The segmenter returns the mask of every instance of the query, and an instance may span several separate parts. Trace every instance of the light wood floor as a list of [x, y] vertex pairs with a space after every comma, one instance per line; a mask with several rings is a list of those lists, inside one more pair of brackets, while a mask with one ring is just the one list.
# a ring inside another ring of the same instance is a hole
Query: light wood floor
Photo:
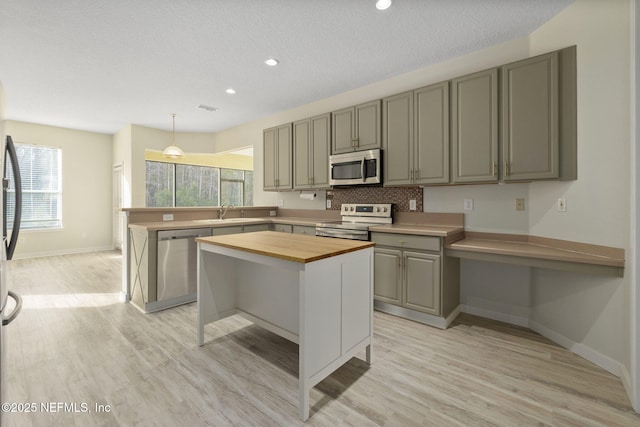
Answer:
[[[201, 426], [294, 426], [303, 424], [297, 420], [297, 346], [236, 316], [206, 327], [206, 346], [196, 346], [196, 304], [144, 315], [132, 305], [118, 302], [121, 259], [117, 251], [13, 261], [13, 289], [25, 298], [23, 313], [6, 329], [9, 346], [7, 403], [36, 403], [37, 413], [4, 413], [3, 426], [89, 426], [94, 425]], [[375, 312], [374, 363], [370, 367], [356, 357], [312, 390], [310, 426], [392, 426], [561, 425], [584, 426], [640, 426], [640, 416], [632, 411], [619, 379], [529, 330], [462, 314], [451, 328], [445, 331]], [[41, 403], [49, 404], [60, 412], [44, 412]], [[110, 412], [96, 412], [96, 405], [109, 405]]]

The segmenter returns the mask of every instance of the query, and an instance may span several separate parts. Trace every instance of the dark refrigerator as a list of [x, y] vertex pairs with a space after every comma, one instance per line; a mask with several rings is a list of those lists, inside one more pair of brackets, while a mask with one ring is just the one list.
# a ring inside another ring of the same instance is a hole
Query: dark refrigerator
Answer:
[[[6, 358], [9, 345], [6, 338], [6, 329], [18, 315], [22, 307], [22, 301], [20, 297], [9, 289], [11, 286], [10, 261], [13, 256], [18, 239], [22, 208], [22, 192], [20, 174], [16, 150], [11, 137], [7, 136], [0, 148], [0, 154], [3, 167], [3, 190], [0, 194], [2, 198], [2, 245], [0, 245], [0, 381], [0, 404], [5, 402], [6, 372]], [[10, 236], [7, 232], [8, 219], [12, 222], [12, 228]], [[15, 300], [15, 304], [8, 304], [9, 299]], [[3, 415], [0, 411], [0, 425]]]

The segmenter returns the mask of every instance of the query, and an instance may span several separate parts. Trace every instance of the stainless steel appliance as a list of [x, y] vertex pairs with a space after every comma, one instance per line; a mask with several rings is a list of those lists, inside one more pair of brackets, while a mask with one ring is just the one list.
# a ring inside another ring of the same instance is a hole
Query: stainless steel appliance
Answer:
[[366, 241], [370, 240], [369, 229], [371, 225], [392, 224], [392, 204], [342, 204], [341, 209], [342, 221], [330, 222], [316, 224], [316, 236], [331, 237], [355, 240], [361, 240]]
[[[17, 242], [19, 233], [22, 208], [22, 189], [17, 154], [11, 136], [7, 136], [4, 145], [0, 151], [0, 158], [3, 164], [2, 219], [2, 243], [0, 247], [0, 403], [4, 403], [6, 383], [6, 360], [8, 345], [6, 338], [5, 328], [18, 316], [22, 307], [22, 301], [21, 297], [8, 289], [11, 283], [10, 265], [9, 261], [13, 256]], [[13, 208], [13, 227], [8, 243], [7, 239], [7, 215], [9, 200], [8, 188], [10, 188], [9, 171], [11, 171], [13, 176], [12, 188], [15, 199], [11, 201]], [[8, 297], [16, 301], [13, 310], [9, 310]], [[0, 411], [0, 424], [2, 419], [2, 415]], [[8, 169], [6, 161], [10, 162]]]
[[197, 229], [185, 229], [158, 231], [157, 258], [157, 308], [165, 308], [196, 300], [197, 282], [197, 245], [195, 238], [200, 237], [211, 236], [211, 228], [199, 228]]
[[374, 150], [360, 151], [349, 153], [333, 155], [329, 157], [330, 175], [330, 185], [334, 186], [347, 185], [361, 185], [382, 184], [382, 152], [379, 148]]

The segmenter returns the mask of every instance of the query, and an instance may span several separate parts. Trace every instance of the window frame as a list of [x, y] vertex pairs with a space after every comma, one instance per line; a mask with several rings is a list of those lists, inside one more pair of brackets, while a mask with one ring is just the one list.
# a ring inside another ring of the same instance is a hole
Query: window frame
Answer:
[[[218, 170], [217, 177], [217, 197], [216, 204], [211, 207], [217, 207], [221, 206], [222, 197], [222, 182], [236, 182], [242, 184], [241, 190], [242, 194], [242, 204], [246, 205], [247, 201], [246, 198], [247, 192], [245, 186], [246, 186], [247, 172], [254, 172], [251, 170], [223, 168], [212, 166], [207, 166], [199, 164], [193, 164], [166, 162], [154, 160], [145, 160], [145, 192], [148, 182], [146, 173], [148, 163], [157, 163], [170, 165], [173, 181], [171, 191], [172, 191], [171, 204], [170, 206], [149, 206], [148, 201], [147, 192], [145, 195], [145, 207], [179, 207], [181, 208], [193, 206], [177, 206], [178, 180], [177, 166], [191, 166], [209, 168]], [[222, 179], [223, 171], [227, 170], [242, 172], [242, 179]]]
[[[17, 154], [27, 146], [32, 152], [29, 158], [33, 159], [33, 149], [44, 149], [56, 152], [57, 170], [57, 190], [53, 191], [48, 189], [25, 190], [25, 180], [31, 177], [25, 177], [21, 169], [22, 193], [22, 214], [20, 228], [20, 232], [45, 231], [54, 231], [63, 229], [63, 194], [62, 159], [63, 155], [61, 147], [38, 144], [33, 144], [18, 142], [14, 142]], [[32, 219], [25, 218], [25, 203], [27, 198], [26, 194], [47, 194], [57, 196], [56, 217], [45, 220], [36, 221]], [[2, 165], [8, 170], [11, 166], [8, 158], [5, 156], [5, 165]], [[13, 217], [10, 221], [7, 216], [7, 228], [11, 229], [13, 225]], [[15, 198], [15, 188], [7, 188], [7, 194], [13, 193]], [[26, 225], [35, 223], [38, 225], [30, 226]], [[19, 166], [24, 163], [19, 160]], [[42, 225], [46, 222], [51, 225]], [[13, 177], [11, 181], [15, 184]]]

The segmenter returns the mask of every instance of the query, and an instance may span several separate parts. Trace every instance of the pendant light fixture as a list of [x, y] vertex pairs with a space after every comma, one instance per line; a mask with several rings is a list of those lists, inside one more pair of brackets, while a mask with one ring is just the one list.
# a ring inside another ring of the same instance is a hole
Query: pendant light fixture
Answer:
[[175, 118], [176, 114], [174, 113], [172, 114], [173, 122], [172, 143], [168, 147], [163, 150], [163, 157], [176, 159], [184, 157], [184, 153], [182, 149], [175, 145]]

